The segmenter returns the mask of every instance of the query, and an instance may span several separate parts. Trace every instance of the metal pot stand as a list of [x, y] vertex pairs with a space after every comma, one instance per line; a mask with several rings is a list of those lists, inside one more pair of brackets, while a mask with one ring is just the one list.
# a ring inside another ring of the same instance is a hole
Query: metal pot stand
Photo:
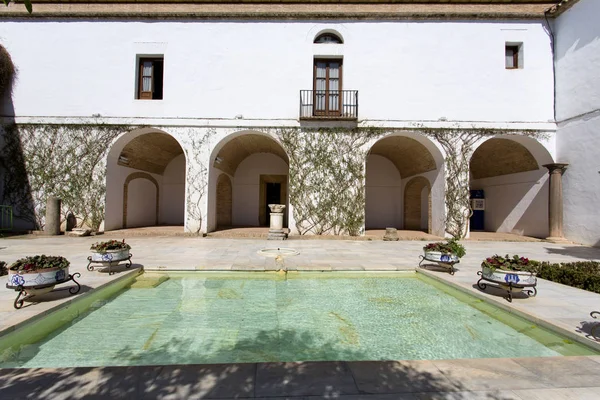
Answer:
[[[14, 308], [18, 309], [22, 308], [24, 301], [32, 298], [36, 296], [48, 293], [52, 291], [52, 289], [46, 292], [40, 294], [35, 292], [43, 289], [52, 288], [57, 285], [72, 281], [78, 286], [72, 286], [68, 289], [69, 293], [73, 295], [78, 293], [81, 288], [80, 284], [74, 279], [81, 277], [80, 273], [77, 272], [73, 274], [70, 274], [62, 280], [46, 284], [24, 286], [22, 285], [12, 285], [6, 284], [6, 288], [14, 290], [18, 292], [17, 296], [14, 302]], [[67, 290], [66, 289], [58, 289], [60, 290]]]
[[133, 255], [129, 252], [127, 257], [114, 259], [110, 253], [103, 254], [103, 260], [101, 261], [96, 260], [92, 260], [92, 256], [88, 256], [88, 260], [89, 262], [87, 268], [88, 271], [93, 271], [95, 267], [91, 264], [100, 264], [104, 268], [108, 268], [109, 275], [113, 275], [115, 273], [110, 269], [114, 266], [119, 265], [123, 261], [127, 261], [125, 267], [129, 269], [132, 265], [131, 257], [132, 259]]

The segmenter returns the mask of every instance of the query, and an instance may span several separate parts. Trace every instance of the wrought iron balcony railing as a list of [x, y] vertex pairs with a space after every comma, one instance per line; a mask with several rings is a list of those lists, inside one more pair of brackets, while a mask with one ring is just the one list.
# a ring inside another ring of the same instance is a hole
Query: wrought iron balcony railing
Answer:
[[356, 120], [358, 117], [358, 91], [354, 90], [300, 90], [300, 119], [325, 119], [348, 120]]

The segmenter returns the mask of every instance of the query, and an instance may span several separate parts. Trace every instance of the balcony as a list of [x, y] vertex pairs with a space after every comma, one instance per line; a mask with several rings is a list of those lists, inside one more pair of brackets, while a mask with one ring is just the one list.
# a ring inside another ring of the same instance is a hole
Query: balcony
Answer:
[[353, 121], [357, 120], [358, 114], [358, 91], [354, 90], [343, 90], [339, 91], [327, 90], [300, 90], [300, 120], [346, 120]]

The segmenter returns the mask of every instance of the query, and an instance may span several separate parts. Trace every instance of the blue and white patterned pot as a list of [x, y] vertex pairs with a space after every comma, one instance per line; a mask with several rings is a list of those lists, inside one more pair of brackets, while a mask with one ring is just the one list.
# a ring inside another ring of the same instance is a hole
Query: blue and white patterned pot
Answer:
[[506, 286], [512, 285], [518, 287], [529, 287], [537, 285], [537, 279], [531, 272], [521, 271], [510, 271], [498, 269], [493, 270], [486, 267], [482, 267], [482, 277], [490, 281]]
[[459, 262], [459, 257], [455, 255], [451, 254], [443, 253], [436, 251], [424, 251], [424, 256], [426, 260], [435, 262], [446, 263], [455, 263]]
[[19, 286], [30, 287], [35, 286], [50, 285], [62, 281], [68, 277], [69, 273], [69, 267], [63, 269], [55, 268], [51, 268], [29, 272], [19, 271], [13, 271], [9, 270], [8, 285], [14, 287]]
[[129, 249], [122, 249], [120, 250], [110, 250], [101, 253], [92, 251], [92, 256], [91, 254], [92, 261], [97, 262], [103, 262], [107, 263], [123, 261], [129, 259]]

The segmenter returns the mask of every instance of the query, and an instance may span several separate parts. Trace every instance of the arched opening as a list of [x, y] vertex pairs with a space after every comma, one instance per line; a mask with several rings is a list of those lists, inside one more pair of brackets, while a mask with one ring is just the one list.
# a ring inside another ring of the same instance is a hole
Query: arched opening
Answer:
[[[287, 155], [279, 143], [269, 136], [258, 132], [248, 131], [236, 133], [225, 138], [215, 148], [211, 156], [211, 163], [209, 183], [210, 197], [213, 201], [209, 201], [208, 231], [213, 231], [224, 226], [239, 227], [268, 227], [270, 211], [267, 204], [282, 204], [286, 205], [284, 216], [284, 226], [287, 227], [288, 206], [288, 185], [289, 161]], [[229, 212], [231, 216], [229, 226], [221, 221], [227, 221]], [[228, 196], [227, 182], [230, 182], [230, 201]]]
[[327, 30], [325, 31], [320, 33], [315, 37], [314, 42], [316, 44], [343, 44], [343, 40], [340, 34], [332, 30]]
[[[388, 136], [376, 142], [371, 148], [366, 161], [366, 180], [365, 229], [372, 230], [393, 227], [398, 229], [423, 231], [443, 236], [444, 191], [443, 172], [443, 158], [441, 153], [430, 140], [414, 133]], [[432, 197], [434, 191], [436, 196]]]
[[185, 216], [185, 183], [186, 161], [183, 149], [177, 140], [172, 136], [156, 129], [146, 128], [124, 134], [113, 144], [107, 158], [107, 185], [105, 230], [163, 225], [183, 227]]
[[123, 228], [131, 228], [158, 225], [159, 207], [159, 189], [158, 182], [149, 174], [142, 172], [134, 172], [127, 177], [125, 181], [123, 193]]
[[431, 233], [431, 222], [430, 218], [431, 212], [430, 210], [431, 206], [430, 185], [428, 180], [422, 176], [410, 179], [407, 183], [404, 192], [404, 229], [409, 230], [422, 230]]
[[218, 229], [232, 226], [232, 187], [231, 180], [227, 174], [224, 173], [219, 175], [217, 183], [217, 207], [216, 224]]
[[484, 201], [478, 201], [474, 208], [470, 226], [470, 231], [481, 231], [511, 233], [542, 238], [548, 236], [548, 172], [542, 165], [554, 161], [543, 145], [534, 139], [521, 136], [509, 135], [491, 138], [482, 143], [473, 153], [470, 163], [470, 188], [472, 194], [483, 195]]

